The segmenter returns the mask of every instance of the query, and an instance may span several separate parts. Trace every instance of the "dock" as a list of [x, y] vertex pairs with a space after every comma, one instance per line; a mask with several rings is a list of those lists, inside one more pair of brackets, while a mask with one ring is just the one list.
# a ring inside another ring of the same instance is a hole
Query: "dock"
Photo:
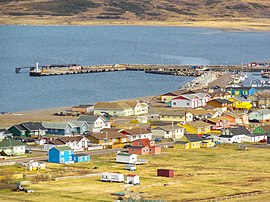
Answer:
[[101, 65], [83, 66], [76, 64], [57, 64], [59, 65], [53, 64], [55, 65], [44, 65], [33, 67], [32, 66], [26, 67], [19, 67], [15, 69], [15, 73], [20, 73], [24, 69], [29, 69], [29, 76], [46, 76], [69, 75], [75, 74], [96, 73], [104, 72], [125, 71], [144, 71], [145, 73], [160, 74], [170, 75], [185, 76], [200, 76], [206, 71], [229, 72], [254, 72], [269, 71], [270, 67], [254, 67], [237, 65], [231, 66], [214, 65], [210, 66], [203, 66], [181, 65], [163, 65], [141, 64], [107, 64]]

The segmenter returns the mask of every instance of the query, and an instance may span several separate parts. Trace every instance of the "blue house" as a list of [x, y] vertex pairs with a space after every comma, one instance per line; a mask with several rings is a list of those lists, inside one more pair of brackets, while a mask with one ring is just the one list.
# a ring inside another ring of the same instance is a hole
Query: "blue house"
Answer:
[[90, 160], [90, 155], [86, 154], [74, 154], [74, 157], [73, 158], [74, 162], [78, 163], [83, 162], [89, 162]]
[[74, 163], [73, 158], [74, 152], [70, 147], [66, 146], [61, 146], [59, 147], [54, 147], [49, 150], [48, 155], [48, 161], [54, 163], [63, 163], [65, 164]]
[[252, 87], [228, 87], [230, 88], [226, 88], [226, 91], [230, 93], [232, 95], [248, 96], [253, 95], [255, 93], [255, 89]]

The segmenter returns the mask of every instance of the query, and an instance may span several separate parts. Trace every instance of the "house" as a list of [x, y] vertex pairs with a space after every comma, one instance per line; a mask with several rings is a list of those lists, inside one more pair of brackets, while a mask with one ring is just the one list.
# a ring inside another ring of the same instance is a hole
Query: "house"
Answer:
[[248, 134], [245, 136], [245, 140], [243, 141], [248, 142], [260, 142], [262, 140], [267, 140], [267, 135], [265, 134]]
[[169, 103], [172, 99], [178, 96], [177, 94], [172, 92], [170, 92], [160, 95], [161, 99], [161, 102], [165, 103]]
[[126, 175], [126, 183], [129, 184], [139, 185], [140, 183], [139, 176], [134, 174], [130, 174]]
[[229, 101], [225, 99], [216, 98], [218, 99], [214, 99], [207, 102], [207, 105], [214, 106], [212, 107], [218, 108], [222, 111], [227, 111], [228, 108], [232, 106], [232, 102]]
[[250, 121], [268, 122], [270, 121], [270, 109], [261, 109], [254, 111], [248, 114], [248, 117]]
[[270, 133], [270, 123], [269, 125], [265, 125], [256, 127], [253, 131], [253, 134], [266, 134]]
[[111, 116], [129, 116], [136, 115], [147, 114], [148, 112], [148, 104], [143, 102], [129, 101], [117, 101], [113, 102], [97, 102], [94, 107], [94, 115], [102, 115], [105, 113]]
[[61, 146], [59, 147], [54, 147], [49, 150], [48, 155], [48, 161], [54, 163], [60, 163], [67, 164], [74, 163], [73, 158], [74, 151], [69, 147], [67, 146]]
[[188, 109], [188, 113], [189, 111], [193, 116], [193, 120], [200, 120], [204, 119], [213, 118], [220, 116], [221, 116], [222, 112], [221, 112], [214, 110], [198, 109]]
[[118, 152], [116, 155], [116, 163], [121, 163], [132, 164], [136, 164], [137, 160], [137, 156], [136, 154], [132, 154], [124, 152]]
[[211, 98], [209, 94], [205, 93], [197, 93], [195, 94], [187, 94], [181, 95], [177, 97], [172, 99], [171, 102], [171, 107], [173, 108], [177, 107], [182, 108], [194, 108], [202, 106], [205, 106], [207, 103]]
[[27, 123], [23, 123], [15, 125], [14, 125], [7, 130], [12, 133], [14, 137], [23, 138], [32, 138], [38, 136], [45, 136], [46, 132], [46, 128], [45, 128], [40, 124], [42, 123], [36, 122], [25, 122]]
[[160, 154], [161, 152], [161, 147], [157, 146], [154, 145], [154, 141], [152, 141], [146, 138], [147, 139], [142, 139], [134, 140], [129, 148], [129, 153], [132, 154], [142, 155], [149, 154]]
[[106, 128], [110, 128], [111, 126], [110, 117], [101, 116], [89, 115], [83, 115], [79, 117], [78, 121], [83, 121], [87, 122], [87, 123], [89, 127], [88, 131], [96, 132], [100, 132], [101, 129]]
[[169, 178], [174, 177], [174, 170], [172, 169], [157, 169], [157, 176], [166, 177], [171, 177]]
[[13, 136], [13, 134], [7, 130], [5, 129], [0, 129], [0, 141], [4, 140], [2, 139], [12, 138]]
[[229, 128], [230, 126], [230, 122], [227, 118], [223, 117], [217, 117], [215, 118], [209, 118], [205, 120], [203, 120], [207, 123], [212, 124], [211, 129], [212, 130], [221, 130], [225, 128]]
[[128, 142], [128, 137], [125, 135], [119, 132], [102, 132], [100, 133], [95, 133], [87, 136], [87, 137], [91, 143], [93, 143], [103, 145], [118, 145], [116, 144], [122, 145], [127, 142]]
[[219, 137], [219, 141], [222, 143], [240, 143], [245, 141], [245, 136], [251, 134], [245, 127], [238, 127], [236, 128], [231, 128], [225, 129]]
[[134, 128], [122, 130], [123, 131], [119, 132], [127, 136], [128, 137], [128, 141], [131, 142], [135, 140], [141, 139], [145, 139], [146, 138], [150, 140], [152, 139], [152, 134], [151, 130], [145, 128], [139, 127], [141, 128]]
[[89, 125], [88, 125], [86, 121], [72, 121], [68, 123], [72, 126], [72, 133], [75, 134], [84, 134], [88, 132]]
[[270, 93], [269, 89], [267, 92], [266, 90], [262, 92], [257, 92], [253, 95], [249, 96], [248, 99], [250, 99], [252, 102], [253, 106], [261, 108], [270, 108]]
[[180, 139], [181, 140], [174, 143], [174, 148], [189, 149], [193, 149], [202, 147], [201, 146], [201, 142], [204, 140], [202, 139], [195, 134], [186, 134]]
[[21, 155], [25, 154], [26, 146], [25, 144], [18, 140], [8, 139], [4, 139], [6, 140], [0, 141], [0, 154], [5, 155]]
[[73, 106], [71, 109], [72, 112], [78, 112], [82, 114], [90, 113], [94, 111], [93, 110], [94, 105], [90, 104], [86, 104], [88, 105], [83, 105]]
[[208, 123], [201, 121], [198, 121], [194, 122], [188, 122], [181, 127], [185, 128], [186, 132], [192, 134], [206, 134], [210, 132], [211, 131], [211, 127], [212, 125]]
[[232, 108], [235, 110], [239, 109], [240, 110], [250, 110], [252, 107], [251, 100], [250, 100], [243, 98], [237, 97], [233, 97], [228, 100], [231, 102], [232, 102]]
[[184, 134], [185, 130], [184, 128], [180, 127], [177, 125], [167, 125], [165, 126], [159, 126], [152, 129], [151, 130], [152, 134], [152, 138], [158, 138], [167, 139], [171, 139], [169, 138], [176, 140], [180, 139]]
[[75, 163], [88, 162], [90, 161], [90, 155], [86, 154], [81, 154], [83, 153], [79, 154], [74, 154], [73, 156], [73, 160]]
[[236, 96], [234, 95], [238, 96], [236, 95], [245, 96], [249, 96], [254, 94], [255, 93], [255, 89], [252, 87], [246, 87], [242, 86], [240, 87], [230, 87], [226, 88], [226, 91], [230, 93], [231, 95]]
[[53, 147], [63, 146], [67, 146], [76, 151], [80, 151], [87, 150], [89, 141], [86, 137], [78, 135], [77, 136], [67, 137], [61, 137], [54, 139], [50, 140], [46, 143], [44, 145], [44, 149], [47, 150], [51, 149]]
[[74, 130], [73, 129], [73, 125], [69, 124], [71, 123], [63, 122], [42, 122], [42, 126], [46, 128], [47, 130], [46, 134], [49, 135], [55, 135], [64, 136], [68, 136], [72, 135]]
[[171, 110], [163, 110], [160, 112], [159, 113], [160, 117], [160, 121], [168, 121], [173, 122], [171, 121], [180, 122], [193, 121], [193, 117], [192, 113], [188, 112], [189, 111], [180, 110], [172, 109], [174, 110], [169, 109]]

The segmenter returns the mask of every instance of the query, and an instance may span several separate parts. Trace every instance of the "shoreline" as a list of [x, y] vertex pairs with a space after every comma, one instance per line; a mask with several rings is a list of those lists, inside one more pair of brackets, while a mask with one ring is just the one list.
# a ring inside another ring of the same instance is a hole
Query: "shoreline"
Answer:
[[90, 26], [88, 27], [95, 26], [121, 26], [126, 27], [124, 26], [153, 27], [168, 27], [191, 28], [201, 28], [214, 30], [218, 30], [226, 32], [259, 32], [264, 33], [270, 32], [270, 20], [267, 22], [259, 23], [255, 21], [216, 21], [212, 20], [206, 21], [195, 21], [185, 22], [181, 21], [177, 22], [173, 22], [169, 21], [165, 22], [157, 21], [133, 21], [129, 22], [117, 21], [77, 21], [68, 23], [64, 22], [54, 21], [50, 23], [45, 20], [45, 21], [38, 20], [34, 19], [34, 22], [30, 22], [27, 20], [22, 22], [18, 21], [14, 21], [8, 22], [5, 20], [0, 18], [0, 26], [45, 26], [43, 27], [50, 26], [65, 26], [69, 27], [75, 26], [73, 27], [80, 26], [84, 27]]

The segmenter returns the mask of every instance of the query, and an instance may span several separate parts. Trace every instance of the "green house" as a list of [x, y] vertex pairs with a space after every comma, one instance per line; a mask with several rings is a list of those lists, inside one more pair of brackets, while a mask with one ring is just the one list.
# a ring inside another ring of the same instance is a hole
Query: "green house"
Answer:
[[18, 125], [14, 125], [7, 130], [12, 133], [13, 133], [13, 136], [16, 137], [26, 138], [27, 137], [26, 134], [26, 129], [22, 126], [19, 124]]
[[270, 132], [270, 125], [265, 125], [263, 126], [259, 126], [254, 129], [253, 134], [266, 134]]
[[26, 145], [20, 141], [11, 139], [6, 139], [0, 142], [0, 152], [3, 156], [3, 154], [10, 155], [21, 155], [25, 154], [25, 149]]

